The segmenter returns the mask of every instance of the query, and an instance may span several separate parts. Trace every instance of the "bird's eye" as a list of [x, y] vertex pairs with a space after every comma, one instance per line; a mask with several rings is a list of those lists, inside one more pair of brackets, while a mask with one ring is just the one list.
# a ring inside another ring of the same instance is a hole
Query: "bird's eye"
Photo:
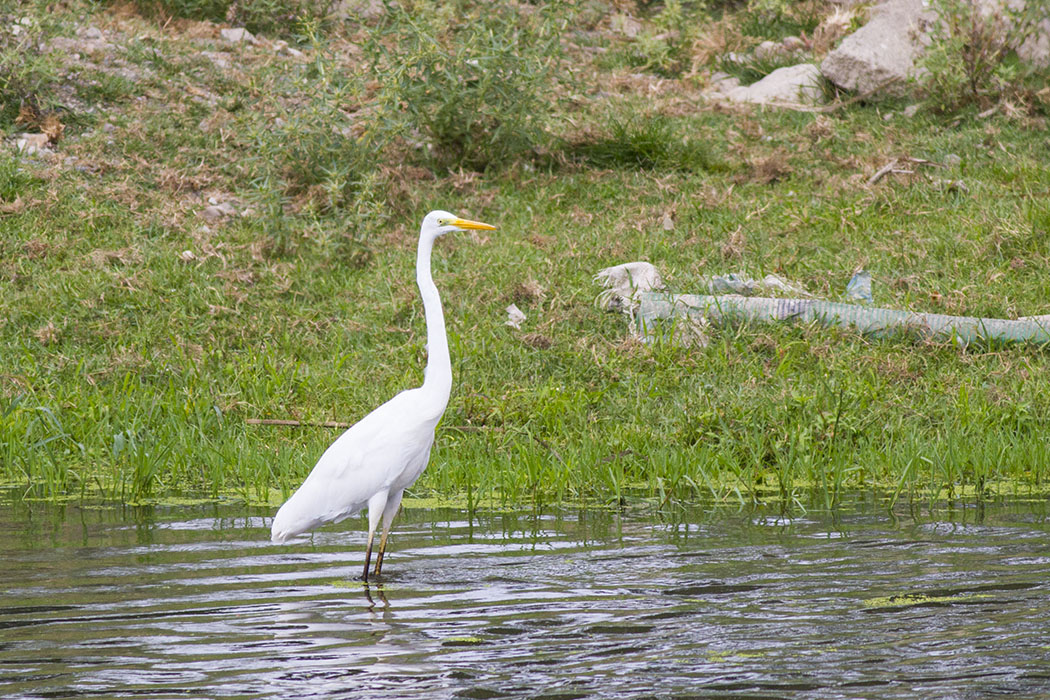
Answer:
[[451, 225], [453, 221], [454, 220], [450, 219], [444, 218], [446, 219], [439, 219], [438, 222], [439, 226], [444, 226]]

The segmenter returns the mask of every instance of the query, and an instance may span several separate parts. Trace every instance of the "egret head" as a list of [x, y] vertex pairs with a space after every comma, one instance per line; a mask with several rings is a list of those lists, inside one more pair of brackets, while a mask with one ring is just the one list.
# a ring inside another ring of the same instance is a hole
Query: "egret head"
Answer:
[[425, 216], [421, 229], [421, 235], [440, 236], [454, 231], [469, 230], [495, 230], [494, 226], [480, 222], [462, 219], [449, 212], [441, 210], [434, 210]]

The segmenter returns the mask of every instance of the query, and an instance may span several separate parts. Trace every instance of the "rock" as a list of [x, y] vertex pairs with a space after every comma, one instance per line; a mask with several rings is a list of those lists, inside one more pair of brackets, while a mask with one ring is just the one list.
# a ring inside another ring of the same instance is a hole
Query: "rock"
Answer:
[[39, 152], [45, 152], [49, 150], [48, 146], [50, 142], [49, 138], [47, 134], [23, 133], [16, 136], [16, 146], [17, 150], [27, 155], [32, 155]]
[[780, 56], [783, 52], [783, 48], [781, 44], [768, 40], [760, 43], [753, 51], [753, 56], [759, 60], [770, 60]]
[[1039, 30], [1018, 47], [1016, 52], [1019, 58], [1034, 65], [1044, 67], [1050, 66], [1050, 19], [1044, 19], [1038, 24]]
[[[838, 87], [857, 92], [899, 96], [906, 95], [908, 78], [917, 76], [916, 61], [930, 41], [929, 34], [938, 16], [928, 0], [886, 0], [871, 10], [871, 17], [865, 25], [844, 39], [839, 46], [827, 55], [821, 65], [821, 72]], [[1050, 66], [1050, 18], [1039, 23], [1039, 30], [1016, 49], [1021, 59], [1036, 65]], [[1005, 4], [1018, 8], [1023, 6], [1023, 0], [979, 0], [980, 11], [986, 15]]]
[[227, 217], [236, 216], [238, 213], [236, 208], [231, 204], [227, 202], [219, 204], [212, 204], [201, 211], [200, 216], [206, 221], [213, 224], [218, 222]]
[[714, 92], [728, 92], [740, 86], [740, 79], [720, 71], [711, 75], [710, 80], [710, 90]]
[[788, 36], [783, 39], [781, 43], [784, 49], [789, 52], [796, 52], [803, 51], [807, 48], [805, 42], [800, 38], [796, 36]]
[[748, 86], [738, 87], [727, 92], [724, 98], [731, 102], [767, 104], [773, 105], [780, 104], [815, 104], [823, 101], [823, 94], [820, 85], [820, 70], [814, 64], [801, 64], [775, 70], [760, 81]]
[[948, 153], [944, 158], [944, 164], [948, 167], [953, 168], [958, 166], [962, 163], [962, 159], [959, 155], [952, 153]]
[[921, 0], [889, 0], [874, 8], [869, 22], [844, 39], [839, 46], [826, 56], [820, 67], [824, 76], [841, 88], [862, 93], [879, 93], [899, 96], [906, 92], [908, 78], [913, 74], [915, 59], [921, 52], [921, 38], [935, 18], [935, 13]]
[[358, 19], [368, 21], [376, 20], [384, 15], [386, 10], [382, 0], [341, 0], [336, 6], [333, 11], [333, 16], [337, 19]]
[[669, 232], [674, 230], [674, 222], [672, 218], [669, 214], [665, 214], [662, 220], [662, 226], [663, 230]]
[[230, 68], [231, 64], [227, 55], [220, 52], [202, 51], [201, 55], [209, 60], [217, 68], [221, 70], [226, 70]]
[[905, 108], [902, 112], [904, 116], [910, 118], [915, 116], [921, 108], [921, 104], [912, 104]]
[[222, 38], [230, 43], [238, 44], [242, 43], [257, 44], [257, 39], [243, 27], [235, 28], [223, 28], [220, 32]]
[[623, 14], [615, 14], [611, 20], [611, 26], [614, 31], [628, 38], [635, 38], [640, 34], [642, 27], [641, 23], [629, 15]]

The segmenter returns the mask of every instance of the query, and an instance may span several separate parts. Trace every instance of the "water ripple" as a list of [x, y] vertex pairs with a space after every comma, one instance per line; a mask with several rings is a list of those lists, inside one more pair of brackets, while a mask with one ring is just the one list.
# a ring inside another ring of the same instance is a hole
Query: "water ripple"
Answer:
[[893, 519], [869, 512], [842, 517], [701, 514], [672, 523], [624, 519], [609, 513], [468, 517], [462, 512], [410, 510], [403, 514], [381, 584], [366, 587], [357, 581], [364, 539], [358, 521], [279, 548], [268, 543], [267, 518], [250, 513], [158, 509], [144, 521], [127, 521], [113, 511], [87, 510], [49, 521], [14, 506], [0, 506], [0, 694], [5, 698], [78, 697], [295, 697], [358, 698], [424, 696], [429, 698], [734, 697], [895, 698], [1050, 694], [1050, 582], [1050, 531], [1044, 514], [1016, 507], [986, 508], [980, 521]]

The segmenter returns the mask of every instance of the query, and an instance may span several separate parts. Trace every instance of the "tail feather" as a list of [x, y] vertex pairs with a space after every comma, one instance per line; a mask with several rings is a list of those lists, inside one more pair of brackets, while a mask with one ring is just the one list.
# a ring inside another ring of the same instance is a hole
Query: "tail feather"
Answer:
[[271, 539], [273, 543], [282, 544], [290, 539], [326, 524], [338, 522], [357, 513], [367, 505], [367, 501], [359, 504], [334, 506], [326, 502], [328, 498], [323, 494], [320, 498], [311, 496], [311, 490], [301, 488], [289, 500], [285, 502], [274, 517], [271, 528]]

